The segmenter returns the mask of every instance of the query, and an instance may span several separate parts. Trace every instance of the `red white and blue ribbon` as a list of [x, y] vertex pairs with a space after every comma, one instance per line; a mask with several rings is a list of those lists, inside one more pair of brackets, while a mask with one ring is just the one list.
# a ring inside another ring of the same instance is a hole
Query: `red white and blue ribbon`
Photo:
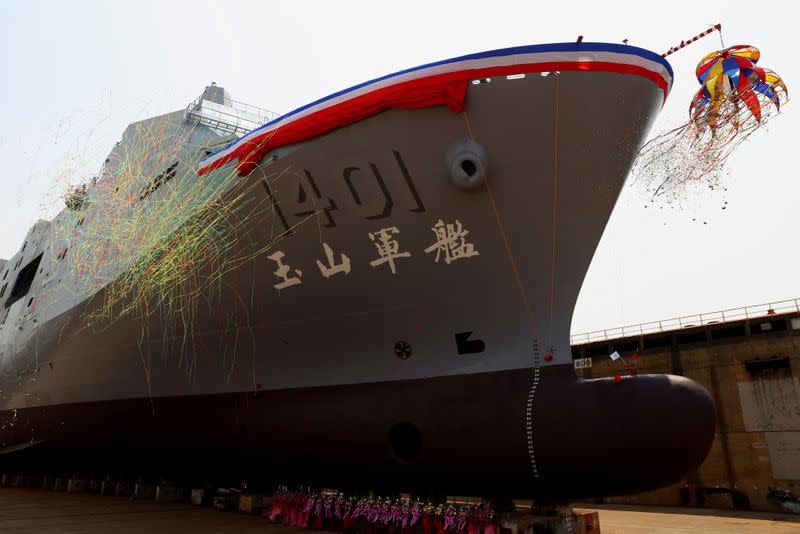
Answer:
[[250, 132], [200, 161], [198, 171], [201, 175], [235, 160], [240, 175], [250, 174], [266, 154], [278, 147], [302, 142], [392, 108], [419, 108], [445, 104], [456, 113], [464, 109], [467, 84], [471, 80], [519, 74], [565, 71], [609, 72], [641, 76], [655, 83], [662, 91], [665, 100], [672, 85], [673, 74], [669, 63], [658, 54], [633, 46], [598, 43], [562, 43], [515, 47], [462, 56], [409, 69], [375, 79], [333, 94], [292, 111]]

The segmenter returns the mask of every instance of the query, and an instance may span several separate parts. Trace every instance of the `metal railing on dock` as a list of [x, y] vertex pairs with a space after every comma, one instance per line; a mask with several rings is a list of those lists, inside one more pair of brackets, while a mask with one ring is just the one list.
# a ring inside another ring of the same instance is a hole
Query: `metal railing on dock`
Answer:
[[800, 312], [800, 304], [797, 298], [781, 301], [721, 310], [702, 314], [691, 315], [644, 323], [571, 335], [570, 342], [574, 345], [670, 331], [742, 320], [795, 312]]

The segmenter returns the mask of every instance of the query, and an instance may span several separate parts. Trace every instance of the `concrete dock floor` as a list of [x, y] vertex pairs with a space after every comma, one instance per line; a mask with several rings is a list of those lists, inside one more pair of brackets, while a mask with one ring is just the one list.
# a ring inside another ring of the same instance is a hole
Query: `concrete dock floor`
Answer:
[[634, 506], [606, 506], [598, 508], [580, 508], [576, 506], [574, 510], [595, 510], [599, 512], [601, 534], [643, 534], [647, 533], [666, 534], [760, 534], [764, 533], [777, 534], [800, 533], [800, 517], [786, 514], [777, 514], [720, 510], [694, 509]]
[[[302, 530], [269, 523], [261, 517], [234, 513], [225, 513], [183, 504], [157, 504], [153, 502], [131, 502], [126, 498], [104, 497], [98, 495], [57, 493], [48, 491], [0, 488], [0, 531], [4, 534], [33, 534], [42, 533], [83, 534], [108, 533], [121, 534], [146, 532], [147, 534], [182, 533], [301, 534]], [[741, 513], [724, 511], [651, 508], [637, 507], [603, 507], [599, 509], [602, 534], [629, 534], [652, 533], [660, 534], [693, 533], [711, 534], [724, 533], [766, 533], [775, 534], [800, 533], [800, 517], [775, 514]]]

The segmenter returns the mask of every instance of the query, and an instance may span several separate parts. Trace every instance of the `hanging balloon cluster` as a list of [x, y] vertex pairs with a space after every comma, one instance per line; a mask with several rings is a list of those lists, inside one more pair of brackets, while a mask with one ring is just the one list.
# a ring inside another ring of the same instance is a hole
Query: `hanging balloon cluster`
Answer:
[[712, 132], [729, 125], [728, 133], [738, 132], [740, 128], [760, 124], [762, 119], [762, 109], [773, 103], [777, 112], [780, 108], [780, 94], [785, 99], [787, 95], [787, 89], [778, 75], [772, 71], [756, 65], [760, 57], [760, 51], [753, 46], [738, 45], [708, 54], [699, 63], [696, 69], [696, 74], [699, 82], [702, 86], [691, 103], [690, 108], [691, 120], [700, 128], [709, 128]]
[[708, 54], [697, 65], [696, 74], [701, 87], [690, 104], [690, 120], [677, 128], [655, 137], [643, 146], [634, 165], [633, 173], [636, 181], [644, 186], [651, 195], [650, 201], [663, 200], [670, 202], [681, 202], [688, 193], [688, 188], [694, 185], [715, 189], [721, 186], [719, 180], [726, 161], [734, 149], [779, 112], [782, 101], [787, 101], [788, 92], [782, 79], [771, 70], [756, 66], [761, 54], [754, 46], [736, 45]]

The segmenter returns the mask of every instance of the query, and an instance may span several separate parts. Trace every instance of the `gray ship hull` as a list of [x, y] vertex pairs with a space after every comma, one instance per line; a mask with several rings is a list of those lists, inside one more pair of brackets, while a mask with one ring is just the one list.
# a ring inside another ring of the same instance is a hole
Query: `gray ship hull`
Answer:
[[[664, 94], [652, 81], [634, 75], [606, 72], [562, 72], [556, 76], [495, 77], [489, 83], [469, 84], [466, 111], [456, 114], [444, 107], [387, 111], [303, 143], [277, 149], [241, 181], [252, 203], [265, 209], [243, 229], [231, 254], [251, 259], [220, 276], [211, 265], [198, 264], [198, 278], [219, 276], [192, 313], [191, 325], [158, 314], [86, 328], [85, 318], [103, 304], [105, 291], [38, 326], [34, 337], [2, 371], [20, 378], [2, 391], [3, 447], [35, 444], [27, 453], [63, 460], [73, 458], [125, 465], [192, 463], [205, 459], [253, 464], [281, 480], [372, 487], [393, 483], [407, 487], [523, 494], [557, 499], [625, 493], [666, 485], [701, 463], [713, 439], [714, 411], [710, 396], [697, 384], [679, 377], [641, 376], [619, 382], [578, 380], [573, 371], [568, 329], [581, 284], [636, 152], [662, 104]], [[487, 178], [476, 190], [453, 183], [452, 153], [475, 148], [477, 167], [462, 167], [463, 172]]]

